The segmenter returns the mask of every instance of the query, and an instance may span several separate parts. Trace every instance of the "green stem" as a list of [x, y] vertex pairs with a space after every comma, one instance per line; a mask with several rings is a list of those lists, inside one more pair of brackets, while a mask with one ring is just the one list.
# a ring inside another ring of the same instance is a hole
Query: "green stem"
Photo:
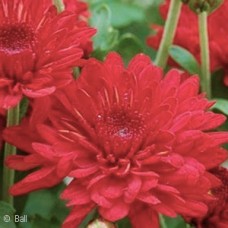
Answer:
[[63, 0], [53, 0], [54, 5], [56, 6], [59, 13], [61, 13], [63, 10], [64, 12], [65, 6], [63, 2]]
[[[9, 193], [9, 189], [14, 183], [15, 171], [5, 166], [3, 166], [3, 183], [2, 196], [2, 200], [12, 205], [13, 205], [13, 195], [12, 197]], [[12, 109], [8, 110], [7, 117], [7, 127], [12, 126], [19, 124], [20, 105], [19, 104], [14, 108], [10, 108]], [[7, 143], [5, 143], [4, 156], [4, 161], [7, 156], [14, 155], [16, 154], [16, 147]]]
[[162, 228], [168, 228], [165, 221], [164, 217], [160, 214], [159, 215], [159, 219], [161, 227]]
[[181, 0], [171, 0], [167, 19], [165, 25], [163, 34], [162, 38], [158, 51], [155, 61], [155, 64], [160, 67], [165, 68], [166, 65], [168, 60], [169, 53], [169, 49], [173, 42], [174, 37], [180, 14], [181, 10], [182, 4]]
[[198, 17], [199, 19], [199, 29], [200, 37], [201, 57], [201, 83], [202, 91], [205, 92], [206, 92], [208, 98], [211, 98], [211, 84], [210, 65], [209, 46], [208, 29], [207, 20], [207, 16], [208, 16], [207, 12], [201, 12]]

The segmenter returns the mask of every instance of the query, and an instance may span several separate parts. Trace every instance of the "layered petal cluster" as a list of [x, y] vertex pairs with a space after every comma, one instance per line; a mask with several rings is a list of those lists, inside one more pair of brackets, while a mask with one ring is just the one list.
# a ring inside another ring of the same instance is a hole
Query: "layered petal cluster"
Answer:
[[9, 167], [20, 170], [39, 168], [11, 188], [11, 193], [17, 195], [41, 188], [53, 185], [61, 180], [65, 176], [71, 176], [73, 180], [62, 194], [62, 198], [68, 200], [68, 205], [72, 210], [62, 227], [69, 228], [75, 228], [92, 209], [97, 208], [104, 219], [114, 222], [128, 216], [134, 228], [145, 227], [159, 227], [158, 212], [171, 217], [181, 214], [192, 217], [201, 217], [208, 211], [205, 202], [211, 199], [210, 189], [218, 185], [219, 180], [213, 175], [207, 171], [217, 166], [226, 159], [226, 150], [220, 146], [228, 140], [228, 134], [223, 132], [213, 132], [213, 129], [222, 124], [226, 120], [223, 115], [213, 113], [208, 109], [214, 104], [207, 100], [203, 94], [198, 94], [199, 86], [199, 79], [195, 75], [183, 81], [179, 72], [175, 70], [169, 71], [164, 79], [162, 70], [151, 63], [150, 58], [142, 54], [135, 56], [126, 69], [119, 55], [111, 52], [103, 63], [91, 58], [84, 68], [78, 80], [58, 91], [55, 95], [50, 97], [51, 102], [47, 116], [41, 120], [37, 110], [31, 119], [26, 119], [21, 125], [5, 130], [4, 135], [7, 141], [24, 150], [28, 154], [9, 157], [6, 162]]
[[56, 7], [52, 5], [52, 0], [41, 0], [37, 1], [31, 0], [1, 0], [0, 3], [0, 108], [7, 109], [16, 105], [21, 99], [23, 95], [34, 98], [51, 94], [59, 87], [68, 84], [72, 79], [72, 68], [78, 64], [78, 61], [84, 54], [82, 41], [90, 39], [95, 32], [95, 30], [85, 25], [80, 25], [79, 14], [76, 12], [65, 11], [57, 15]]
[[[221, 68], [223, 68], [225, 73], [224, 81], [227, 86], [228, 84], [228, 48], [226, 44], [227, 40], [226, 38], [228, 35], [228, 25], [223, 22], [228, 20], [227, 10], [228, 12], [228, 1], [224, 1], [222, 5], [208, 17], [208, 21], [209, 41], [210, 49], [211, 71]], [[199, 41], [198, 20], [197, 15], [192, 11], [191, 11], [187, 5], [183, 5], [174, 40], [174, 44], [182, 47], [186, 49], [192, 53], [200, 63], [200, 48]], [[147, 38], [147, 44], [151, 47], [157, 50], [159, 46], [163, 32], [163, 26], [156, 25], [152, 25], [152, 29], [156, 31], [156, 34], [151, 36]], [[170, 1], [171, 0], [166, 0], [160, 7], [160, 13], [164, 21], [167, 17]], [[168, 63], [173, 66], [178, 66], [171, 58]], [[222, 24], [224, 26], [218, 26]]]
[[220, 179], [222, 183], [222, 185], [216, 188], [214, 188], [211, 192], [215, 197], [216, 195], [216, 199], [215, 201], [210, 203], [209, 206], [209, 210], [206, 216], [202, 218], [198, 219], [192, 219], [190, 222], [196, 226], [198, 228], [205, 228], [203, 227], [212, 228], [224, 228], [228, 227], [228, 170], [225, 168], [220, 167], [212, 170], [212, 173]]

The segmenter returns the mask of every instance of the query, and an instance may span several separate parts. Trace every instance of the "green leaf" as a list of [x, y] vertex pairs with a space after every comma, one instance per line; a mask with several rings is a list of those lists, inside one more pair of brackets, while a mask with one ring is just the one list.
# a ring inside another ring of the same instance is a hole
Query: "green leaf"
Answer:
[[31, 223], [20, 223], [20, 224], [19, 228], [42, 228], [40, 227], [47, 228], [57, 228], [61, 227], [61, 223], [55, 219], [51, 219], [49, 220], [42, 217], [38, 215], [37, 215], [29, 222]]
[[111, 25], [111, 13], [110, 8], [106, 5], [104, 4], [100, 6], [95, 8], [93, 12], [92, 11], [93, 16], [91, 19], [91, 25], [97, 29], [97, 33], [93, 39], [94, 43], [94, 49], [97, 50], [104, 51], [108, 51], [112, 49], [116, 44], [118, 40], [118, 31], [114, 29]]
[[5, 202], [1, 201], [0, 202], [0, 227], [3, 228], [16, 228], [16, 226], [14, 222], [14, 215], [15, 211], [13, 207], [9, 204]]
[[51, 226], [52, 211], [54, 210], [56, 201], [55, 196], [50, 192], [52, 191], [44, 190], [40, 190], [42, 191], [37, 191], [29, 194], [25, 208], [23, 214], [28, 216], [28, 223], [20, 223], [19, 226], [21, 228], [36, 228], [43, 227], [58, 228]]
[[131, 228], [132, 227], [130, 222], [128, 218], [125, 218], [117, 222], [117, 227], [120, 228]]
[[223, 70], [219, 70], [215, 72], [214, 72], [211, 77], [212, 79], [212, 94], [214, 98], [223, 98], [228, 99], [228, 88], [224, 83], [224, 72]]
[[82, 222], [79, 227], [80, 228], [85, 228], [91, 221], [95, 220], [98, 216], [98, 213], [95, 209], [91, 211]]
[[28, 109], [29, 103], [29, 102], [28, 98], [24, 97], [21, 102], [20, 105], [20, 119], [22, 119], [26, 114]]
[[[69, 212], [68, 208], [66, 208], [65, 203], [59, 199], [60, 192], [65, 188], [65, 184], [61, 183], [61, 184], [55, 187], [51, 188], [47, 190], [42, 190], [31, 193], [30, 193], [26, 203], [26, 205], [22, 214], [24, 215], [28, 215], [28, 223], [21, 223], [19, 224], [19, 228], [37, 228], [41, 227], [56, 228], [61, 227], [61, 225], [68, 214]], [[42, 224], [47, 224], [45, 225], [40, 225]]]
[[187, 224], [186, 224], [184, 220], [179, 216], [175, 218], [171, 218], [166, 216], [160, 215], [159, 218], [160, 216], [160, 220], [161, 228], [185, 228]]
[[117, 52], [122, 56], [126, 63], [128, 63], [132, 57], [139, 53], [143, 52], [143, 48], [141, 44], [139, 39], [134, 35], [129, 33], [122, 36], [116, 49]]
[[172, 45], [169, 50], [169, 53], [170, 55], [180, 66], [191, 74], [199, 74], [200, 72], [200, 67], [197, 61], [193, 55], [187, 50], [181, 47], [176, 45]]
[[53, 209], [55, 205], [56, 200], [52, 193], [50, 191], [46, 190], [40, 190], [42, 191], [37, 191], [30, 194], [24, 211], [24, 214], [29, 215], [33, 215], [37, 214], [41, 216], [46, 219], [48, 219], [50, 216]]
[[217, 109], [223, 113], [227, 115], [228, 115], [228, 100], [220, 98], [215, 98], [216, 100], [216, 102], [214, 106], [213, 105], [213, 109]]

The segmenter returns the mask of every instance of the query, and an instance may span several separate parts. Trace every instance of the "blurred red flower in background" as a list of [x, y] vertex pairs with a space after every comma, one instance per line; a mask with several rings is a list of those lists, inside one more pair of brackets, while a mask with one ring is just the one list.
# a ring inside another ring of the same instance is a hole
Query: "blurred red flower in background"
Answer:
[[169, 72], [164, 79], [161, 69], [151, 64], [150, 58], [144, 55], [137, 55], [125, 70], [121, 59], [117, 54], [111, 53], [103, 63], [91, 58], [84, 68], [78, 80], [73, 82], [50, 97], [50, 109], [46, 111], [47, 115], [41, 114], [40, 103], [31, 116], [18, 126], [5, 129], [4, 136], [7, 141], [24, 150], [29, 155], [17, 155], [8, 157], [6, 163], [9, 167], [19, 170], [26, 170], [40, 168], [29, 175], [11, 188], [11, 193], [15, 195], [22, 194], [37, 189], [51, 186], [59, 182], [65, 175], [75, 178], [62, 194], [62, 198], [69, 201], [68, 206], [73, 209], [62, 227], [75, 228], [93, 208], [98, 208], [100, 215], [108, 221], [116, 221], [128, 216], [134, 228], [145, 227], [159, 227], [158, 212], [174, 218], [178, 214], [194, 217], [203, 216], [207, 211], [207, 206], [204, 202], [213, 198], [208, 191], [219, 183], [218, 179], [207, 171], [217, 166], [226, 159], [226, 151], [220, 145], [228, 141], [228, 134], [224, 132], [216, 132], [210, 131], [226, 121], [223, 115], [213, 113], [207, 110], [214, 104], [198, 93], [199, 87], [198, 77], [191, 77], [183, 81], [180, 73], [175, 70]]
[[209, 210], [206, 216], [202, 218], [189, 220], [189, 222], [196, 226], [198, 228], [205, 228], [203, 227], [212, 228], [227, 228], [228, 226], [228, 171], [226, 168], [218, 167], [220, 168], [216, 168], [211, 171], [214, 175], [220, 179], [222, 183], [222, 185], [216, 188], [212, 189], [211, 193], [216, 197], [216, 200], [211, 202], [209, 205]]
[[[225, 73], [224, 82], [228, 87], [228, 48], [227, 44], [228, 28], [228, 24], [223, 22], [228, 20], [228, 1], [224, 1], [224, 2], [216, 11], [209, 15], [208, 19], [209, 41], [210, 49], [211, 71], [221, 68], [223, 68]], [[196, 14], [192, 11], [191, 11], [187, 5], [183, 5], [174, 40], [174, 44], [182, 47], [186, 49], [194, 55], [196, 59], [200, 62], [200, 50], [199, 39], [198, 22], [198, 18]], [[147, 44], [151, 47], [157, 50], [159, 46], [162, 37], [163, 31], [163, 26], [156, 25], [152, 25], [152, 29], [156, 30], [156, 34], [151, 36], [147, 40]], [[165, 3], [160, 6], [160, 12], [163, 19], [166, 19], [168, 12], [170, 0], [166, 0]], [[168, 63], [173, 66], [178, 66], [171, 58]]]
[[[0, 0], [0, 80], [0, 107], [7, 109], [16, 105], [21, 99], [23, 95], [34, 98], [51, 94], [57, 87], [64, 86], [72, 80], [72, 67], [78, 64], [78, 60], [82, 57], [83, 53], [82, 47], [85, 47], [85, 41], [89, 40], [96, 30], [87, 27], [83, 21], [83, 26], [79, 23], [78, 14], [74, 12], [65, 11], [57, 15], [56, 6], [53, 6], [51, 0], [42, 0], [38, 1], [30, 0], [14, 0], [8, 1]], [[83, 40], [84, 44], [80, 44], [81, 40]]]

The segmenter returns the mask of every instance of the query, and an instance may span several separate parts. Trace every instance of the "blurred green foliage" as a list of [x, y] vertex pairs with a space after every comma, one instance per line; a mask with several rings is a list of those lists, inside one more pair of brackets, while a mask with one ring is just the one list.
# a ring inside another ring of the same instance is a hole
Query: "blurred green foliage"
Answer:
[[121, 54], [123, 58], [126, 63], [137, 53], [144, 53], [149, 55], [153, 59], [155, 56], [155, 51], [148, 47], [145, 42], [148, 35], [152, 33], [150, 26], [153, 22], [154, 23], [162, 24], [162, 20], [159, 13], [158, 9], [159, 3], [162, 1], [156, 0], [146, 1], [132, 0], [88, 0], [87, 2], [89, 3], [92, 16], [90, 21], [92, 26], [93, 26], [97, 29], [97, 33], [94, 39], [94, 49], [93, 56], [100, 60], [104, 59], [108, 52], [115, 51]]

